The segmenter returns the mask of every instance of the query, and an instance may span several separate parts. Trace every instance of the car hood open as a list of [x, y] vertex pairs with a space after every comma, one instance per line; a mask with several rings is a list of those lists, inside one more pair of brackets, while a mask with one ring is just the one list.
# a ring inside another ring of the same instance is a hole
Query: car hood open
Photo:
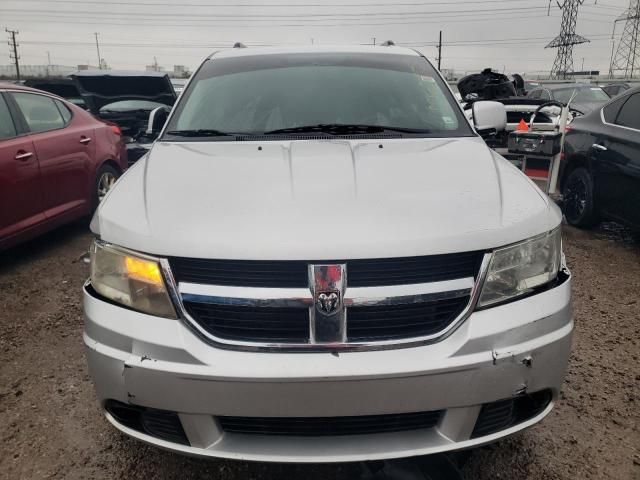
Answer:
[[162, 103], [170, 106], [174, 104], [177, 97], [169, 78], [168, 74], [161, 72], [148, 72], [101, 70], [93, 71], [87, 70], [76, 72], [70, 76], [73, 80], [91, 112], [97, 115], [103, 106], [117, 101], [130, 100], [145, 100]]
[[556, 227], [562, 219], [559, 210], [527, 177], [475, 137], [436, 139], [268, 141], [264, 142], [160, 142], [122, 177], [102, 203], [91, 227], [103, 240], [144, 252], [165, 256], [238, 259], [326, 259], [398, 257], [488, 249], [515, 242]]
[[29, 79], [25, 81], [25, 86], [45, 91], [66, 99], [72, 98], [74, 99], [79, 98], [82, 96], [73, 80], [66, 78], [43, 78], [41, 79]]

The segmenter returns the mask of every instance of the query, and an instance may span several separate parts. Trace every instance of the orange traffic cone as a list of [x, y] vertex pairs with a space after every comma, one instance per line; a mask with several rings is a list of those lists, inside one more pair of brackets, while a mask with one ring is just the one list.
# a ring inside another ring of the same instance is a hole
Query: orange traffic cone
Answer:
[[516, 129], [517, 131], [528, 132], [529, 130], [529, 128], [527, 124], [524, 120], [525, 119], [521, 119]]

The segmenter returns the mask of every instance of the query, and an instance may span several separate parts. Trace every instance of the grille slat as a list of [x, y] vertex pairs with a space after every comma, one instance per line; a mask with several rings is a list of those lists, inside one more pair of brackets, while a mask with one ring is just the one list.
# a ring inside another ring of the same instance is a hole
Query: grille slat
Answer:
[[443, 412], [441, 411], [399, 414], [347, 417], [218, 417], [221, 427], [225, 432], [245, 434], [300, 436], [330, 436], [384, 433], [431, 428], [437, 424]]
[[174, 257], [168, 259], [177, 282], [202, 283], [227, 286], [281, 288], [306, 288], [308, 284], [308, 264], [335, 264], [346, 263], [349, 279], [349, 286], [357, 287], [400, 285], [447, 280], [477, 276], [483, 252], [464, 252], [460, 253], [414, 257], [344, 260], [286, 260], [280, 261], [258, 260], [229, 260]]
[[347, 309], [347, 336], [350, 341], [366, 341], [388, 339], [401, 339], [434, 334], [442, 330], [457, 318], [469, 302], [469, 296], [453, 299], [415, 304], [364, 307], [355, 307]]
[[307, 309], [234, 306], [189, 302], [184, 302], [185, 309], [206, 331], [218, 337], [234, 340], [259, 342], [264, 341], [290, 343], [307, 343], [309, 339], [309, 318]]

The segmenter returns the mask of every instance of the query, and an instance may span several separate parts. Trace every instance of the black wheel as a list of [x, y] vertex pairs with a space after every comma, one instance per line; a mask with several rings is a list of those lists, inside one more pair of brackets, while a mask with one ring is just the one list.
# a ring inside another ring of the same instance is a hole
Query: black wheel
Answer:
[[96, 180], [93, 195], [93, 201], [94, 209], [102, 201], [114, 184], [120, 175], [120, 172], [110, 165], [106, 164], [100, 167], [96, 176]]
[[563, 191], [563, 211], [568, 222], [572, 225], [579, 227], [588, 227], [592, 226], [598, 222], [598, 217], [594, 201], [594, 193], [593, 182], [590, 174], [585, 168], [579, 167], [570, 172], [564, 184]]

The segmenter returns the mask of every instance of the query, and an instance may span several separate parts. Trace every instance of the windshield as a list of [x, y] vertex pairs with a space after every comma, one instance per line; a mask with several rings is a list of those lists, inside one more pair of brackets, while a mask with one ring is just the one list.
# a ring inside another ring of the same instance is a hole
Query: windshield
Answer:
[[578, 91], [573, 101], [575, 103], [579, 103], [602, 102], [607, 101], [611, 98], [599, 87], [572, 87], [570, 88], [566, 88], [554, 90], [553, 93], [555, 99], [563, 103], [568, 103], [574, 91]]
[[168, 106], [162, 103], [144, 100], [124, 100], [110, 103], [100, 108], [100, 111], [119, 111], [142, 110], [152, 110], [158, 107]]
[[418, 56], [378, 54], [276, 54], [208, 60], [191, 82], [167, 128], [167, 132], [206, 131], [258, 134], [286, 129], [299, 129], [302, 133], [305, 126], [332, 125], [362, 125], [409, 130], [434, 136], [451, 136], [472, 135], [471, 130], [443, 82], [426, 60]]

